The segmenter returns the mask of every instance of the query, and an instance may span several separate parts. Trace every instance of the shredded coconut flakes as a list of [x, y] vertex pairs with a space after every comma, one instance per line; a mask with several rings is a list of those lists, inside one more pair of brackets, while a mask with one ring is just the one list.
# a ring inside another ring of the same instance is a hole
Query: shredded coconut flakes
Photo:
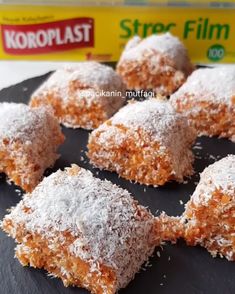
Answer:
[[[92, 270], [97, 271], [99, 262], [112, 268], [115, 272], [117, 276], [117, 288], [122, 288], [132, 279], [134, 275], [153, 252], [154, 246], [151, 240], [151, 231], [153, 227], [154, 217], [143, 207], [137, 204], [133, 199], [127, 190], [122, 189], [106, 180], [103, 181], [95, 177], [88, 171], [81, 168], [77, 175], [69, 175], [69, 170], [63, 171], [60, 170], [46, 178], [43, 181], [31, 194], [26, 194], [22, 200], [11, 213], [9, 217], [16, 223], [22, 223], [29, 232], [39, 233], [50, 240], [60, 232], [68, 231], [77, 238], [74, 243], [69, 247], [71, 253], [90, 263]], [[25, 207], [30, 208], [31, 213], [26, 213], [23, 209]]]
[[173, 103], [178, 99], [183, 99], [184, 95], [195, 96], [198, 101], [210, 101], [220, 103], [224, 103], [232, 107], [232, 99], [235, 94], [235, 66], [221, 66], [223, 67], [207, 68], [203, 68], [195, 70], [188, 78], [181, 88], [171, 96], [171, 100]]
[[20, 139], [26, 143], [27, 145], [27, 141], [30, 141], [37, 136], [37, 130], [42, 127], [44, 123], [46, 110], [42, 108], [32, 109], [28, 106], [24, 104], [10, 103], [3, 102], [5, 103], [0, 103], [0, 141], [5, 138], [12, 139]]
[[143, 55], [146, 50], [155, 50], [170, 57], [175, 62], [178, 69], [183, 70], [185, 66], [185, 63], [188, 63], [187, 54], [186, 50], [184, 46], [177, 37], [173, 36], [171, 33], [167, 32], [167, 33], [159, 35], [152, 35], [142, 40], [137, 36], [130, 40], [125, 48], [121, 57], [121, 60], [137, 60], [141, 59]]
[[207, 202], [213, 196], [213, 192], [217, 189], [222, 190], [223, 193], [234, 196], [235, 190], [235, 155], [228, 155], [228, 156], [212, 164], [205, 169], [201, 174], [201, 179], [193, 195], [192, 194], [192, 199], [194, 203]]

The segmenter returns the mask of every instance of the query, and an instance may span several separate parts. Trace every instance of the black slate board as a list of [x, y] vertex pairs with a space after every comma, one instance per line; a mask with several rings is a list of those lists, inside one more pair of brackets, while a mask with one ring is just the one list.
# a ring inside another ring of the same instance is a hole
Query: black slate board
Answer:
[[[151, 260], [152, 266], [145, 271], [141, 271], [129, 285], [126, 289], [119, 291], [123, 294], [174, 294], [178, 293], [185, 294], [235, 294], [235, 263], [218, 258], [213, 259], [205, 249], [198, 247], [188, 247], [181, 241], [174, 245], [166, 245], [163, 250], [157, 249], [160, 253], [160, 259], [156, 254]], [[197, 156], [195, 163], [196, 175], [186, 184], [170, 183], [160, 188], [146, 187], [142, 185], [134, 184], [119, 178], [115, 173], [101, 172], [91, 167], [86, 160], [81, 160], [81, 156], [85, 156], [88, 132], [83, 130], [62, 129], [66, 137], [66, 142], [60, 149], [61, 156], [53, 169], [46, 172], [47, 174], [58, 169], [68, 166], [72, 163], [76, 163], [95, 172], [99, 178], [106, 178], [124, 188], [128, 189], [143, 205], [148, 206], [155, 215], [163, 210], [172, 215], [179, 215], [183, 210], [183, 206], [180, 201], [186, 202], [194, 190], [195, 184], [198, 180], [198, 174], [208, 165], [214, 162], [215, 157], [220, 158], [229, 154], [235, 154], [235, 144], [227, 140], [213, 138], [213, 139], [203, 137], [197, 140], [201, 143], [202, 150], [197, 149], [193, 150]], [[0, 230], [0, 294], [81, 294], [89, 292], [79, 288], [64, 288], [60, 280], [48, 278], [45, 271], [22, 267], [14, 257], [14, 241]], [[31, 93], [48, 75], [28, 80], [22, 83], [0, 91], [0, 102], [7, 101], [22, 102], [27, 103]], [[20, 198], [13, 185], [7, 185], [5, 175], [0, 175], [0, 220], [6, 213], [6, 209], [17, 204]]]

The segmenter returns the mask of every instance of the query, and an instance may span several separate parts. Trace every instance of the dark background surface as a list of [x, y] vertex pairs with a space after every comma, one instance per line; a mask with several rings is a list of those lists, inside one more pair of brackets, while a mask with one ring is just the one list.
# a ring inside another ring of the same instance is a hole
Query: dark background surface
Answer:
[[[187, 294], [235, 294], [235, 263], [219, 258], [212, 258], [205, 249], [198, 247], [188, 247], [181, 241], [174, 245], [167, 245], [162, 249], [158, 248], [151, 260], [151, 267], [141, 271], [129, 285], [126, 289], [120, 291], [121, 294], [174, 294], [178, 293]], [[208, 165], [228, 154], [235, 154], [235, 144], [227, 140], [213, 138], [213, 139], [202, 137], [196, 143], [201, 145], [202, 149], [195, 147], [194, 151], [196, 158], [194, 166], [196, 173], [186, 184], [169, 183], [160, 188], [147, 187], [143, 185], [134, 184], [120, 178], [114, 173], [98, 171], [90, 166], [85, 155], [89, 132], [80, 129], [76, 130], [62, 128], [66, 138], [65, 144], [60, 149], [61, 156], [53, 169], [46, 172], [46, 174], [74, 163], [91, 170], [100, 178], [106, 178], [124, 188], [128, 189], [140, 203], [150, 208], [153, 214], [157, 215], [163, 210], [172, 215], [180, 215], [184, 208], [182, 201], [186, 203], [192, 193], [199, 178], [199, 173]], [[13, 240], [0, 231], [0, 294], [84, 294], [89, 292], [79, 288], [65, 288], [59, 279], [53, 279], [47, 276], [45, 271], [31, 268], [23, 268], [14, 257], [14, 249], [15, 245]], [[0, 102], [7, 101], [22, 102], [27, 103], [31, 92], [48, 76], [31, 79], [12, 87], [0, 91]], [[0, 175], [0, 220], [6, 213], [6, 209], [17, 204], [21, 198], [17, 187], [7, 184], [5, 175]]]

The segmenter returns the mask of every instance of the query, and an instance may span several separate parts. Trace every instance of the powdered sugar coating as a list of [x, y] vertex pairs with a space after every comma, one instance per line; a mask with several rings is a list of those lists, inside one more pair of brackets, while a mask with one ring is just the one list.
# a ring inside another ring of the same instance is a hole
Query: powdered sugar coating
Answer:
[[174, 105], [179, 98], [183, 104], [184, 102], [184, 97], [189, 96], [193, 96], [198, 102], [203, 101], [209, 101], [217, 103], [223, 103], [229, 106], [232, 106], [232, 100], [235, 95], [235, 66], [221, 66], [223, 67], [207, 68], [203, 68], [195, 70], [188, 78], [186, 82], [182, 85], [180, 89], [171, 96], [171, 101]]
[[[71, 244], [70, 249], [71, 253], [90, 263], [92, 270], [99, 272], [99, 263], [104, 264], [112, 268], [116, 274], [117, 278], [117, 289], [124, 287], [133, 277], [143, 263], [153, 251], [154, 247], [151, 235], [154, 223], [154, 217], [143, 207], [137, 204], [126, 190], [122, 189], [108, 181], [103, 181], [95, 177], [88, 171], [75, 166], [64, 171], [60, 170], [46, 178], [42, 182], [31, 194], [26, 194], [21, 202], [12, 210], [11, 214], [5, 217], [5, 220], [10, 219], [17, 224], [23, 224], [28, 232], [38, 233], [53, 243], [53, 238], [58, 238], [58, 233], [68, 231], [76, 238], [75, 242]], [[26, 212], [25, 207], [31, 209]], [[61, 234], [61, 242], [63, 242], [63, 238]]]
[[206, 204], [213, 196], [213, 192], [216, 190], [221, 190], [224, 194], [234, 196], [234, 206], [235, 204], [235, 155], [229, 155], [222, 159], [207, 167], [201, 174], [201, 179], [196, 189], [191, 198], [194, 203], [202, 204], [202, 203]]
[[141, 60], [145, 52], [149, 50], [153, 50], [161, 53], [167, 56], [174, 61], [177, 68], [179, 70], [185, 71], [189, 61], [188, 59], [187, 52], [182, 42], [176, 37], [171, 34], [172, 33], [166, 32], [168, 33], [157, 35], [152, 35], [146, 38], [141, 40], [139, 37], [135, 37], [128, 42], [123, 52], [120, 60]]
[[[113, 126], [118, 125], [122, 125], [132, 130], [133, 132], [138, 130], [139, 128], [150, 134], [153, 140], [159, 143], [162, 154], [168, 153], [171, 155], [173, 172], [177, 177], [182, 178], [185, 170], [185, 166], [188, 166], [189, 161], [192, 162], [192, 153], [189, 149], [196, 137], [195, 131], [191, 128], [188, 125], [187, 119], [182, 115], [176, 112], [168, 101], [152, 98], [154, 99], [149, 99], [142, 102], [134, 102], [130, 103], [118, 111], [110, 120]], [[104, 146], [109, 143], [109, 138], [111, 137], [115, 138], [116, 144], [119, 144], [122, 140], [126, 140], [125, 134], [119, 132], [117, 128], [113, 127], [106, 123], [105, 123], [97, 129], [93, 131], [92, 136], [95, 136], [96, 134], [101, 132], [98, 143]], [[140, 145], [146, 142], [135, 142]]]

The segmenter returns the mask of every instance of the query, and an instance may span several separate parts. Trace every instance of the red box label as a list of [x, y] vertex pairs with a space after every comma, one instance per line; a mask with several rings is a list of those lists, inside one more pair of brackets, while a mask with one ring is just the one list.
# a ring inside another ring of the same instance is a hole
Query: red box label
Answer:
[[4, 51], [9, 54], [16, 55], [21, 55], [40, 54], [73, 49], [77, 48], [94, 47], [94, 22], [93, 18], [82, 18], [78, 18], [59, 21], [47, 23], [26, 25], [9, 25], [1, 24], [1, 31]]

